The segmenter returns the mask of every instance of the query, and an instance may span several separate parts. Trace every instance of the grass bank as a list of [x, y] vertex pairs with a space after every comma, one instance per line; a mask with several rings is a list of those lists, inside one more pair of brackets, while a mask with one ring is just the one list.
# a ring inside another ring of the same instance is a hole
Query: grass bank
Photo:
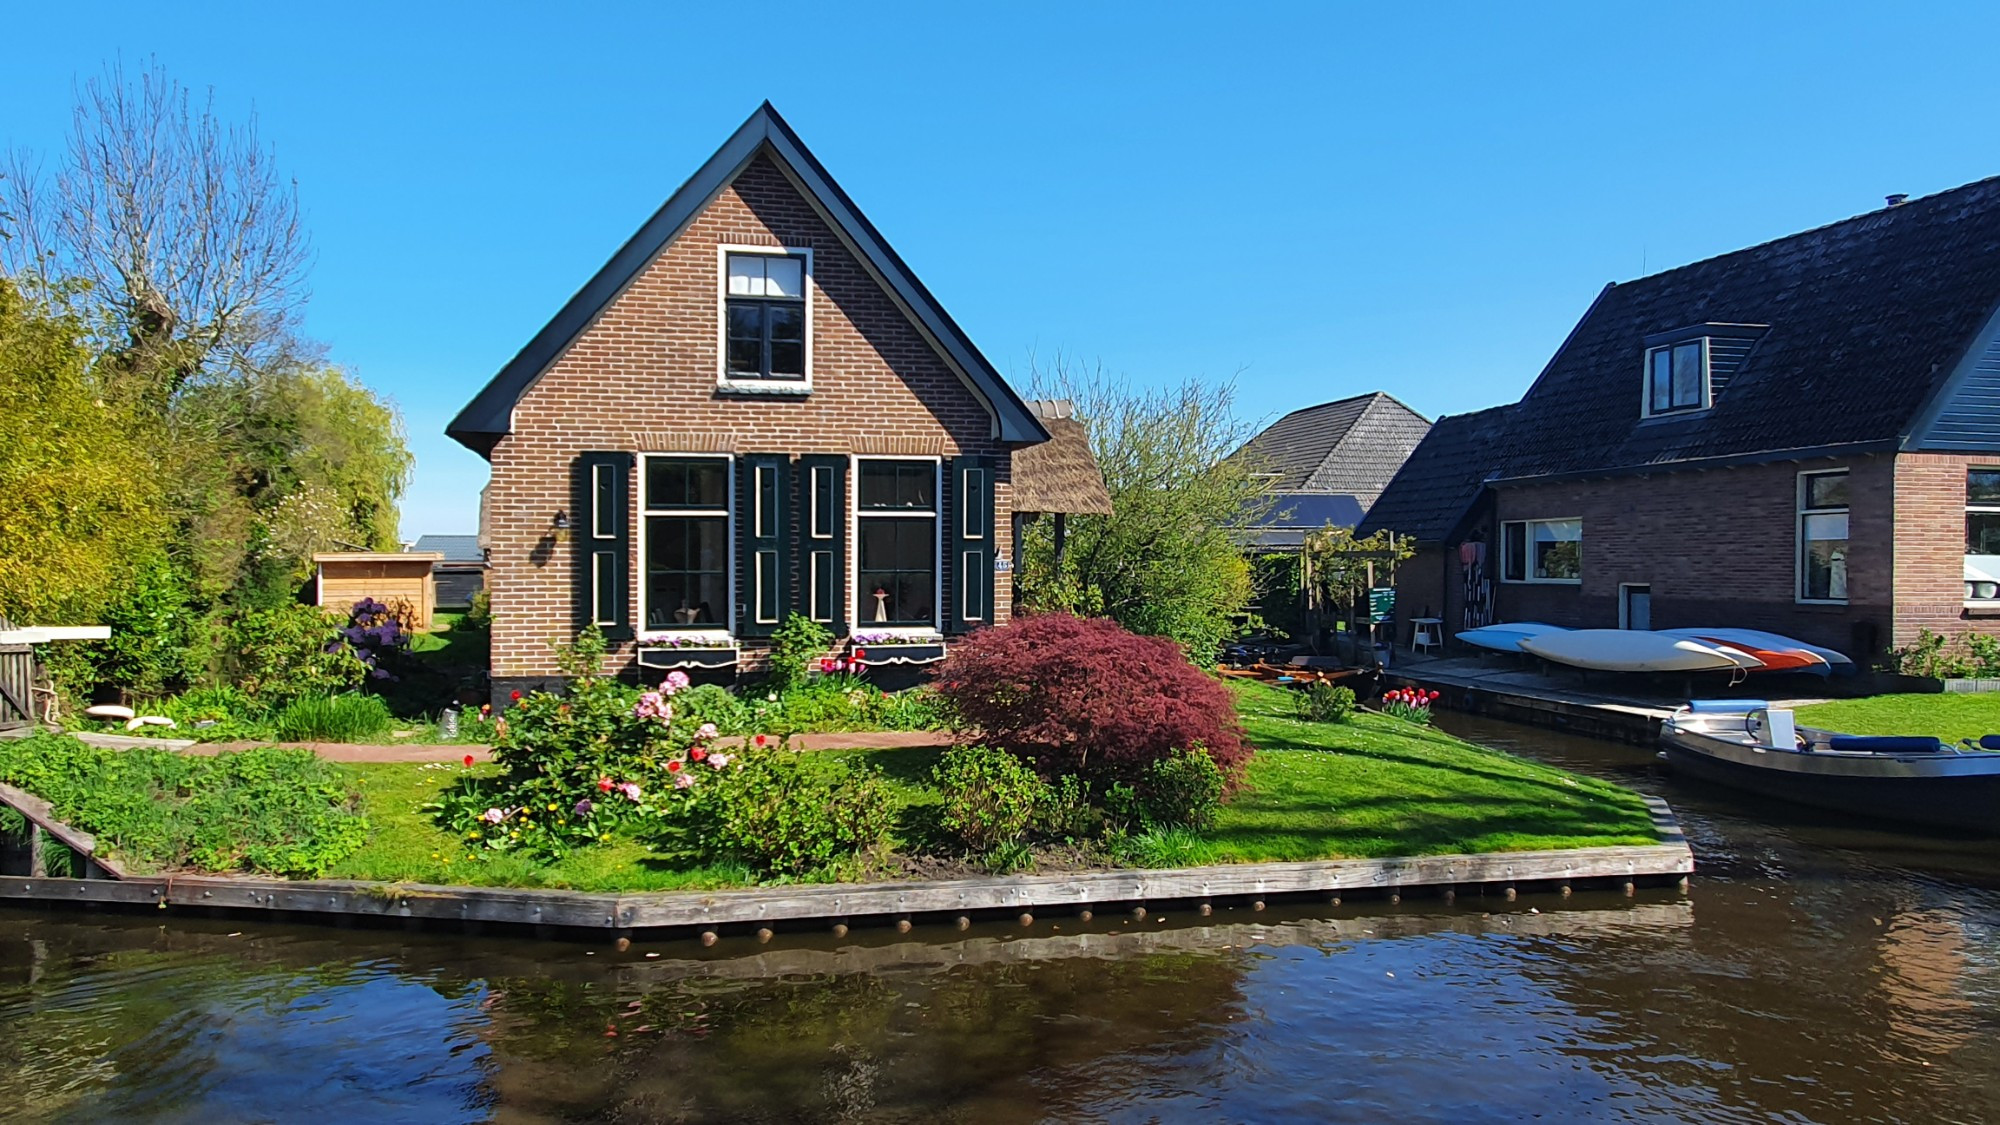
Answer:
[[1803, 707], [1797, 713], [1797, 721], [1802, 725], [1845, 733], [1873, 735], [1934, 735], [1948, 742], [2000, 733], [2000, 693], [1949, 693], [1945, 694], [1896, 694], [1826, 702]]

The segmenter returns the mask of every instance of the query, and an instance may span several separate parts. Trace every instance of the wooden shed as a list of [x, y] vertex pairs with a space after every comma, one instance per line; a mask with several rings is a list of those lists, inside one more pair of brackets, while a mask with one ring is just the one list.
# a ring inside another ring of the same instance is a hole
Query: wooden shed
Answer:
[[434, 567], [444, 558], [442, 551], [413, 551], [405, 552], [339, 552], [315, 554], [314, 561], [317, 566], [316, 604], [337, 613], [347, 613], [356, 602], [369, 597], [392, 606], [405, 602], [413, 609], [409, 625], [424, 630], [431, 628], [436, 602]]

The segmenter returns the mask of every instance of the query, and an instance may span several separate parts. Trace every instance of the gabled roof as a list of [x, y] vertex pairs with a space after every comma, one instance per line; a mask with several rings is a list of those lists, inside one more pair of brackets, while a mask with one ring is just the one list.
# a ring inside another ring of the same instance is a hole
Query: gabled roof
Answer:
[[1296, 410], [1287, 414], [1250, 439], [1236, 455], [1254, 458], [1262, 469], [1275, 473], [1272, 488], [1280, 493], [1334, 493], [1356, 496], [1364, 508], [1376, 497], [1430, 426], [1422, 416], [1384, 392], [1376, 392]]
[[462, 563], [484, 563], [484, 553], [479, 544], [478, 535], [424, 535], [417, 539], [409, 550], [420, 552], [439, 552], [445, 564]]
[[1239, 541], [1252, 548], [1277, 551], [1301, 549], [1306, 535], [1330, 525], [1337, 527], [1352, 527], [1363, 518], [1364, 504], [1353, 494], [1315, 493], [1274, 494], [1271, 498], [1271, 506], [1255, 523], [1236, 532]]
[[1385, 528], [1425, 543], [1448, 542], [1482, 492], [1486, 478], [1504, 458], [1510, 421], [1517, 407], [1511, 405], [1438, 418], [1356, 527], [1356, 535], [1367, 536]]
[[[1735, 252], [1606, 288], [1519, 404], [1504, 463], [1490, 466], [1506, 478], [1643, 470], [1677, 463], [1781, 458], [1815, 452], [1849, 453], [1898, 447], [2000, 308], [2000, 178], [1981, 181]], [[1751, 327], [1715, 329], [1745, 337], [1710, 410], [1642, 420], [1642, 370], [1646, 338], [1706, 324]]]
[[1073, 405], [1067, 400], [1033, 400], [1027, 404], [1051, 435], [1051, 441], [1018, 449], [1012, 457], [1012, 510], [1018, 513], [1113, 514], [1112, 500], [1092, 451], [1085, 423], [1073, 417]]
[[759, 153], [767, 153], [930, 341], [992, 417], [994, 435], [1003, 442], [1045, 442], [1050, 435], [1006, 382], [767, 101], [701, 166], [447, 426], [446, 434], [485, 456], [511, 428], [511, 412], [522, 396], [614, 299], [644, 270]]

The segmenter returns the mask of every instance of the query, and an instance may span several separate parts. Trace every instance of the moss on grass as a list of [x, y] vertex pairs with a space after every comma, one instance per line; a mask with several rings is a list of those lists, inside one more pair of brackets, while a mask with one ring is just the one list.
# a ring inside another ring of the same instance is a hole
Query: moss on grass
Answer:
[[1934, 735], [1948, 742], [2000, 733], [2000, 693], [1951, 693], [1943, 694], [1895, 694], [1814, 704], [1798, 709], [1797, 720], [1802, 725], [1845, 733], [1873, 735]]

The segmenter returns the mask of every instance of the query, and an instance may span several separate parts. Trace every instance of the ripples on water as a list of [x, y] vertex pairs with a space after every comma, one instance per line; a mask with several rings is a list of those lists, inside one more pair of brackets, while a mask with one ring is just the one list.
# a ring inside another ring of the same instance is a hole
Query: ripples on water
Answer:
[[770, 947], [641, 942], [631, 950], [442, 936], [99, 915], [0, 913], [0, 1115], [22, 1120], [204, 1122], [878, 1121], [887, 1122], [1400, 1120], [1982, 1121], [2000, 1119], [1999, 975], [2000, 847], [1862, 829], [1653, 777], [1650, 753], [1454, 717], [1461, 734], [1665, 794], [1681, 813], [1702, 865], [1692, 894], [1430, 902], [1176, 917], [1038, 925], [1030, 938], [1000, 926], [915, 940], [866, 931], [845, 943], [793, 935]]

